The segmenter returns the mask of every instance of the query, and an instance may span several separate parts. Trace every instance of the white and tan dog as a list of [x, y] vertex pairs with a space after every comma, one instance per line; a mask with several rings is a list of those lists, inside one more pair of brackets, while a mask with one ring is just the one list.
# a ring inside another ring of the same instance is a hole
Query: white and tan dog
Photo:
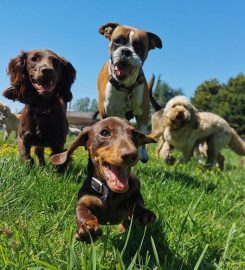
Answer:
[[245, 143], [239, 136], [234, 129], [230, 127], [226, 120], [213, 113], [207, 112], [198, 112], [196, 109], [185, 96], [177, 96], [173, 98], [166, 104], [163, 115], [164, 137], [165, 141], [161, 150], [161, 155], [165, 161], [171, 164], [174, 160], [170, 151], [174, 148], [182, 152], [184, 162], [189, 161], [193, 153], [194, 147], [203, 142], [207, 142], [207, 161], [206, 165], [210, 168], [218, 162], [220, 169], [223, 169], [224, 163], [224, 158], [220, 152], [226, 145], [232, 150], [239, 155], [245, 155]]
[[[143, 133], [147, 131], [150, 104], [149, 99], [149, 94], [147, 88], [147, 83], [142, 68], [143, 64], [147, 57], [149, 50], [156, 48], [162, 48], [162, 43], [160, 38], [155, 34], [132, 27], [121, 25], [117, 23], [108, 23], [99, 28], [99, 32], [107, 38], [109, 39], [109, 50], [110, 58], [104, 65], [98, 77], [99, 103], [99, 111], [102, 119], [111, 116], [125, 117], [129, 120], [135, 116], [138, 127]], [[146, 162], [148, 158], [145, 148], [140, 149], [140, 159]]]
[[0, 102], [0, 111], [4, 117], [4, 119], [2, 119], [3, 124], [4, 123], [3, 127], [5, 131], [4, 134], [3, 140], [6, 141], [10, 135], [10, 134], [12, 131], [16, 133], [16, 138], [17, 136], [17, 134], [19, 122], [19, 114], [15, 114], [11, 112], [10, 108], [6, 105]]

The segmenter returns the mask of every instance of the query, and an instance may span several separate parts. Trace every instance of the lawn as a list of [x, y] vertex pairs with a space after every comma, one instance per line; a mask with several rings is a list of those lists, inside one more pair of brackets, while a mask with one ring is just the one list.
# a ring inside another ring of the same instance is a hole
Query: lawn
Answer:
[[[6, 144], [2, 144], [2, 132], [0, 138], [0, 265], [0, 269], [131, 269], [164, 269], [168, 270], [191, 269], [245, 269], [245, 169], [240, 164], [240, 158], [225, 148], [226, 163], [224, 172], [217, 169], [210, 171], [205, 170], [201, 164], [194, 160], [187, 164], [177, 164], [171, 167], [166, 165], [155, 157], [154, 146], [150, 146], [150, 161], [146, 164], [139, 163], [134, 169], [134, 173], [139, 176], [146, 205], [156, 213], [158, 219], [153, 225], [143, 228], [133, 224], [127, 233], [119, 233], [117, 226], [102, 226], [103, 234], [95, 243], [87, 244], [74, 240], [74, 234], [76, 229], [75, 218], [75, 212], [77, 193], [86, 174], [86, 167], [87, 155], [83, 147], [76, 151], [72, 163], [64, 174], [58, 174], [50, 164], [43, 168], [25, 166], [21, 161], [12, 136]], [[69, 138], [68, 145], [73, 140]]]

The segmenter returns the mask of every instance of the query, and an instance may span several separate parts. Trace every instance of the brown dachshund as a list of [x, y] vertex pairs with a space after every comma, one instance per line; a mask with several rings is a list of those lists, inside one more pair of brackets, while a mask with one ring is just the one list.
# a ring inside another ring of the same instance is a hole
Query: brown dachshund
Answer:
[[156, 218], [153, 212], [145, 208], [143, 198], [140, 192], [140, 183], [137, 177], [131, 174], [131, 167], [135, 166], [138, 160], [137, 147], [149, 143], [155, 142], [153, 139], [145, 135], [131, 126], [127, 120], [117, 117], [110, 117], [96, 123], [92, 126], [84, 128], [83, 130], [67, 151], [55, 155], [51, 157], [53, 164], [60, 165], [65, 163], [72, 153], [80, 146], [85, 146], [89, 153], [88, 170], [87, 177], [78, 194], [78, 202], [76, 210], [77, 229], [76, 240], [90, 241], [90, 235], [94, 241], [102, 233], [98, 224], [117, 224], [122, 223], [123, 229], [133, 215], [136, 222], [144, 226], [149, 223], [154, 222]]
[[33, 160], [30, 155], [30, 148], [35, 145], [35, 152], [41, 165], [45, 165], [44, 154], [44, 147], [51, 147], [53, 154], [62, 152], [68, 130], [68, 125], [66, 117], [66, 103], [72, 100], [71, 86], [75, 78], [76, 72], [72, 64], [48, 49], [38, 49], [27, 52], [23, 52], [18, 56], [10, 61], [8, 68], [8, 73], [11, 79], [11, 86], [2, 93], [5, 97], [13, 100], [17, 100], [25, 104], [25, 106], [21, 114], [20, 122], [18, 132], [18, 143], [20, 152], [24, 160], [33, 163]]

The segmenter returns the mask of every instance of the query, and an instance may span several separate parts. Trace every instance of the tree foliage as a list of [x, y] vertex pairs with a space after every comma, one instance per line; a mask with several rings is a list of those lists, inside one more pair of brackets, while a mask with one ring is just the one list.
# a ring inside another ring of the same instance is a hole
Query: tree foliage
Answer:
[[245, 134], [245, 76], [242, 74], [238, 74], [235, 78], [230, 78], [226, 84], [221, 84], [215, 79], [207, 81], [198, 86], [192, 99], [192, 103], [199, 109], [205, 111], [209, 111], [217, 114], [221, 116], [227, 120], [231, 126], [235, 128], [239, 134]]
[[182, 89], [179, 88], [177, 89], [172, 88], [169, 84], [161, 80], [161, 76], [159, 76], [155, 87], [153, 96], [161, 106], [165, 106], [166, 103], [172, 98], [177, 95], [183, 95], [183, 93]]
[[81, 112], [94, 112], [98, 110], [98, 104], [96, 99], [94, 99], [91, 101], [89, 97], [85, 97], [76, 100], [72, 107], [74, 111]]

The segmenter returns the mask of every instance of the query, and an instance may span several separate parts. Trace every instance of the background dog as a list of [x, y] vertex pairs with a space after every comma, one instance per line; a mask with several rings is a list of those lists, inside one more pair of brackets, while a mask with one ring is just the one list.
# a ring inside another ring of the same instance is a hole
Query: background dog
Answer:
[[166, 105], [163, 116], [164, 136], [164, 143], [161, 152], [163, 159], [170, 163], [174, 162], [171, 152], [173, 147], [182, 152], [184, 162], [189, 161], [193, 153], [194, 147], [200, 143], [206, 141], [207, 145], [207, 161], [206, 165], [210, 168], [218, 162], [220, 169], [223, 169], [224, 163], [224, 158], [220, 152], [223, 147], [228, 146], [236, 153], [240, 155], [245, 155], [245, 143], [223, 118], [215, 114], [207, 112], [198, 112], [197, 110], [185, 96], [176, 96], [169, 101]]
[[[149, 95], [147, 89], [147, 83], [142, 68], [143, 64], [147, 57], [149, 51], [155, 48], [162, 48], [162, 43], [160, 38], [155, 34], [132, 27], [121, 25], [117, 23], [108, 23], [99, 28], [99, 32], [107, 38], [109, 39], [109, 49], [110, 59], [106, 62], [101, 71], [98, 78], [99, 102], [99, 111], [102, 119], [111, 116], [118, 116], [127, 118], [129, 120], [135, 116], [139, 129], [143, 132], [147, 131], [150, 104], [149, 103]], [[139, 151], [140, 157], [142, 161], [147, 161], [148, 158], [146, 150], [144, 148]]]
[[1, 120], [2, 126], [4, 129], [4, 134], [3, 141], [6, 141], [12, 132], [15, 132], [17, 138], [17, 133], [18, 129], [19, 119], [20, 115], [12, 113], [9, 107], [6, 105], [0, 102], [0, 111], [2, 114]]
[[76, 216], [78, 229], [76, 235], [77, 240], [89, 241], [90, 235], [94, 240], [102, 233], [98, 224], [116, 224], [121, 223], [125, 226], [134, 213], [134, 220], [144, 226], [154, 221], [156, 217], [153, 212], [145, 208], [143, 198], [140, 192], [140, 185], [139, 181], [131, 172], [131, 167], [135, 166], [138, 160], [137, 147], [144, 144], [155, 142], [153, 139], [137, 130], [125, 119], [116, 117], [109, 117], [98, 122], [92, 126], [85, 127], [81, 133], [71, 145], [67, 151], [60, 154], [57, 154], [51, 157], [53, 164], [60, 165], [66, 163], [72, 153], [80, 146], [85, 146], [89, 153], [89, 159], [87, 172], [88, 174], [79, 192], [76, 212]]
[[159, 105], [157, 101], [154, 99], [152, 91], [153, 91], [153, 87], [155, 79], [155, 78], [154, 74], [148, 84], [148, 87], [150, 102], [152, 106], [155, 111], [151, 116], [151, 136], [157, 141], [156, 150], [156, 155], [159, 159], [160, 155], [160, 152], [163, 145], [164, 140], [163, 139], [163, 113], [164, 107]]
[[19, 101], [26, 104], [21, 114], [18, 132], [18, 142], [20, 153], [24, 160], [33, 163], [33, 160], [30, 155], [30, 148], [35, 145], [35, 152], [41, 165], [45, 165], [44, 152], [44, 147], [51, 147], [53, 154], [62, 152], [68, 131], [68, 125], [66, 117], [66, 103], [72, 99], [71, 86], [75, 78], [76, 72], [72, 64], [48, 49], [38, 49], [27, 52], [23, 52], [18, 56], [10, 61], [8, 67], [8, 71], [11, 81], [11, 87], [4, 91], [3, 94], [6, 98]]

